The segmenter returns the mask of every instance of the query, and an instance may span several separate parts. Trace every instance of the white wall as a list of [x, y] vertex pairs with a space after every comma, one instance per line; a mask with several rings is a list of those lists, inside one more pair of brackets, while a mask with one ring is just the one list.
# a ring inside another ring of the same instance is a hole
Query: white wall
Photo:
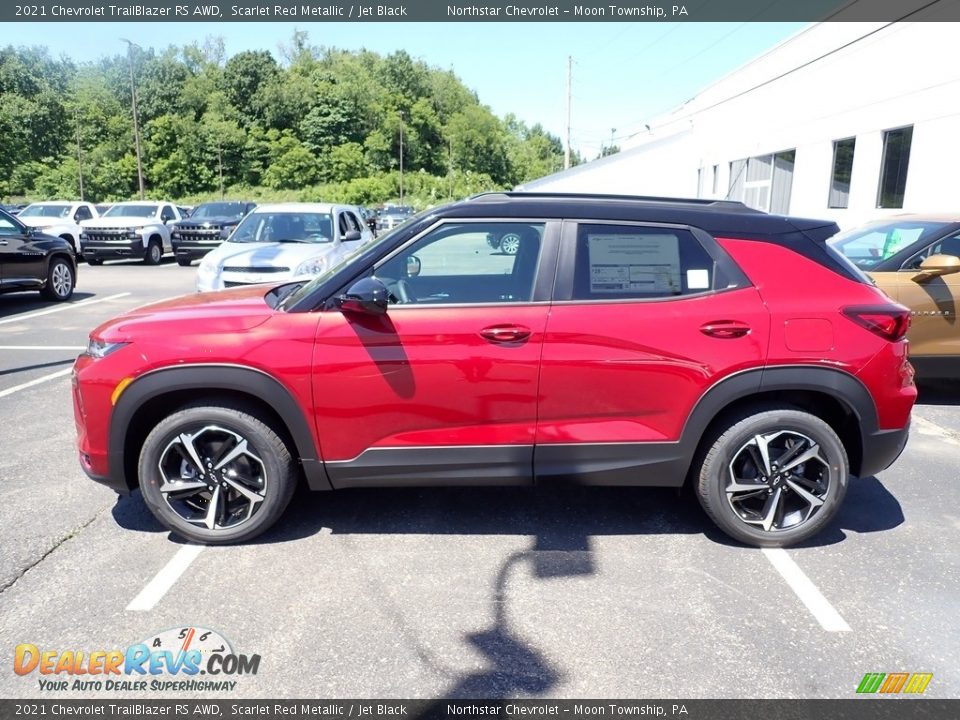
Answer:
[[[650, 128], [624, 144], [624, 153], [524, 185], [529, 190], [581, 191], [688, 196], [697, 196], [697, 169], [704, 168], [705, 196], [711, 196], [712, 165], [719, 165], [718, 199], [727, 195], [730, 161], [790, 149], [797, 149], [789, 214], [834, 219], [844, 228], [874, 217], [905, 212], [960, 211], [960, 196], [956, 177], [960, 169], [960, 22], [899, 23], [885, 28], [883, 23], [829, 23], [813, 25], [707, 88], [682, 107], [650, 123]], [[903, 209], [877, 209], [883, 131], [907, 125], [914, 127]], [[848, 210], [827, 208], [834, 140], [857, 137]]]

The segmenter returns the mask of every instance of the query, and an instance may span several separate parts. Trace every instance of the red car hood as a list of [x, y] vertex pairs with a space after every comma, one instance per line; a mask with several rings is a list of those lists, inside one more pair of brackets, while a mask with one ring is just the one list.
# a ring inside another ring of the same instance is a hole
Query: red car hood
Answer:
[[199, 333], [241, 332], [252, 329], [260, 325], [277, 312], [268, 305], [263, 297], [270, 289], [264, 286], [253, 286], [216, 292], [187, 295], [139, 307], [105, 322], [93, 331], [92, 335], [109, 342], [134, 340], [138, 335], [168, 333], [176, 335]]

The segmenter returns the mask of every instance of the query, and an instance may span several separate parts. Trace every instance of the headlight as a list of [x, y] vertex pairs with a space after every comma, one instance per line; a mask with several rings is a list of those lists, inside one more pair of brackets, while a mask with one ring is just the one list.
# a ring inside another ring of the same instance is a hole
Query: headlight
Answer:
[[143, 228], [130, 228], [127, 233], [128, 237], [134, 238], [139, 236], [140, 230], [141, 232]]
[[85, 232], [81, 232], [79, 236], [80, 240], [84, 240], [88, 239], [88, 234]]
[[171, 239], [179, 239], [180, 235], [181, 234], [177, 231], [175, 230], [171, 232]]
[[97, 338], [89, 337], [88, 344], [84, 354], [94, 358], [102, 358], [130, 343], [120, 342], [110, 343]]
[[209, 275], [216, 274], [218, 268], [217, 267], [216, 263], [205, 259], [199, 264], [198, 269], [198, 273], [202, 275]]
[[326, 260], [322, 255], [305, 261], [298, 266], [295, 270], [294, 275], [316, 275], [322, 273], [326, 268], [327, 264]]

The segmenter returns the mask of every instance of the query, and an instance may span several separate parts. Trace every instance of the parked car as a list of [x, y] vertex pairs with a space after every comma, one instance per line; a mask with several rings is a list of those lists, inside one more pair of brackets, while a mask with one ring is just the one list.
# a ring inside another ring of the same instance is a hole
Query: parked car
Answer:
[[62, 238], [42, 233], [40, 229], [27, 225], [6, 211], [0, 210], [0, 292], [4, 293], [38, 289], [44, 299], [59, 301], [69, 300], [73, 293], [77, 278], [77, 268], [75, 255], [69, 243]]
[[521, 237], [515, 232], [510, 231], [500, 234], [494, 233], [488, 234], [486, 240], [488, 245], [495, 251], [507, 255], [514, 255], [517, 253], [521, 243]]
[[205, 256], [198, 268], [197, 290], [201, 292], [264, 282], [279, 282], [290, 278], [316, 275], [339, 263], [341, 259], [374, 238], [361, 219], [358, 207], [317, 203], [290, 203], [257, 207], [242, 220], [228, 240]]
[[[315, 277], [176, 299], [138, 309], [96, 327], [75, 366], [74, 401], [81, 464], [89, 476], [123, 493], [139, 486], [148, 508], [170, 530], [197, 543], [228, 543], [252, 538], [277, 522], [301, 477], [311, 489], [417, 485], [544, 485], [573, 482], [600, 485], [692, 485], [707, 514], [735, 540], [764, 547], [802, 543], [827, 526], [842, 502], [850, 476], [870, 476], [890, 466], [904, 447], [916, 394], [904, 336], [910, 315], [824, 242], [838, 229], [833, 222], [770, 216], [733, 202], [500, 193], [431, 210]], [[282, 210], [269, 206], [248, 215], [226, 246], [265, 228]], [[512, 257], [485, 252], [486, 235], [517, 232], [521, 245]]]
[[102, 216], [108, 210], [112, 207], [113, 203], [99, 203], [94, 206], [97, 212], [98, 216]]
[[361, 206], [358, 209], [362, 219], [370, 230], [373, 236], [376, 237], [378, 233], [377, 221], [377, 217], [376, 213], [368, 208]]
[[873, 279], [888, 295], [910, 309], [912, 318], [909, 333], [911, 362], [921, 378], [960, 378], [960, 329], [958, 325], [958, 307], [960, 303], [960, 214], [945, 215], [903, 215], [876, 221], [838, 235], [833, 242], [834, 247]]
[[90, 265], [98, 265], [108, 258], [142, 258], [147, 265], [160, 264], [164, 252], [172, 252], [171, 225], [182, 220], [182, 215], [173, 204], [165, 202], [133, 201], [113, 204], [101, 217], [81, 222], [80, 244], [83, 257]]
[[189, 217], [172, 226], [171, 238], [174, 254], [179, 265], [188, 266], [196, 259], [200, 258], [222, 243], [245, 216], [256, 207], [256, 203], [241, 201], [218, 201], [198, 205]]
[[19, 214], [23, 209], [27, 207], [27, 204], [23, 203], [14, 203], [0, 206], [0, 208], [9, 213], [15, 216]]
[[409, 206], [391, 206], [384, 209], [380, 214], [377, 222], [378, 230], [383, 231], [389, 231], [402, 224], [408, 220], [415, 212], [413, 208]]
[[25, 224], [32, 227], [41, 228], [45, 234], [57, 236], [67, 241], [71, 246], [76, 255], [79, 251], [79, 238], [81, 231], [80, 223], [85, 220], [99, 217], [99, 213], [91, 203], [83, 202], [59, 201], [34, 202], [22, 210], [17, 217]]

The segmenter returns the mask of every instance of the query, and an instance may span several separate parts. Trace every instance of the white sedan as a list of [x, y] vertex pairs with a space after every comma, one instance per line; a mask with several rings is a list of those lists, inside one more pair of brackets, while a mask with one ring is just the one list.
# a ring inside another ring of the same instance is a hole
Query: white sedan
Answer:
[[76, 253], [79, 249], [80, 221], [100, 217], [95, 206], [87, 202], [55, 201], [44, 201], [30, 204], [19, 213], [18, 217], [25, 225], [41, 229], [44, 234], [61, 237], [70, 243]]
[[272, 283], [300, 277], [308, 277], [324, 272], [374, 238], [357, 207], [322, 203], [287, 203], [260, 206], [245, 217], [226, 241], [206, 255], [198, 268], [197, 289], [201, 292], [259, 283]]

